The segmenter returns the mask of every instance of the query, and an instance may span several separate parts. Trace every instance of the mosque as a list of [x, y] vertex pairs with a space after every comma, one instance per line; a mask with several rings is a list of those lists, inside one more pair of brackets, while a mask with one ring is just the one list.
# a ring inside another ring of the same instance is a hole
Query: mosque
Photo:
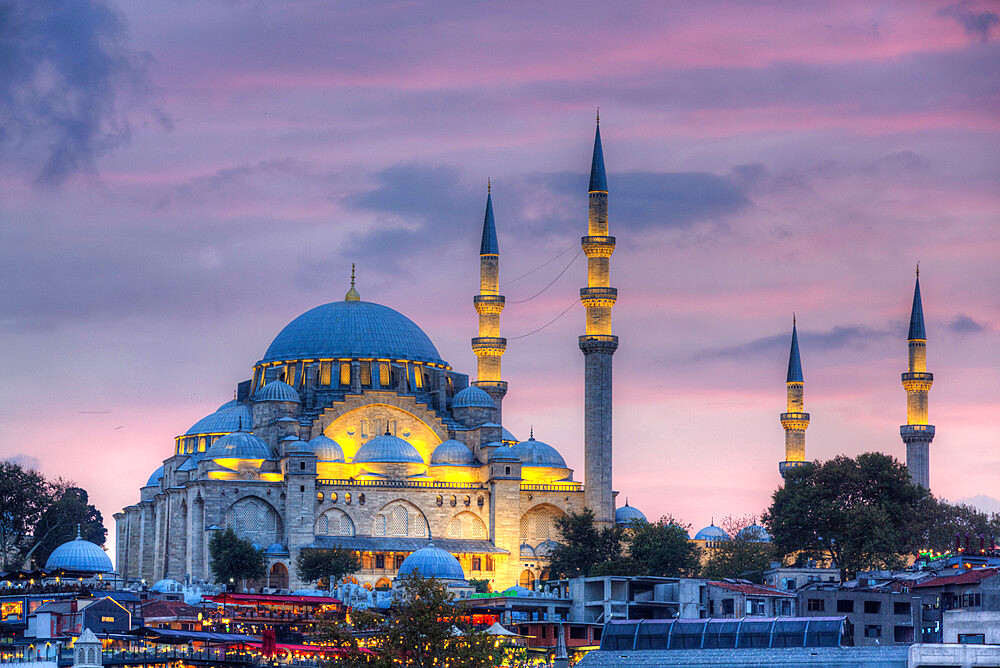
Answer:
[[430, 545], [455, 556], [466, 578], [490, 579], [495, 590], [546, 578], [547, 555], [557, 537], [554, 519], [589, 507], [603, 526], [644, 516], [630, 505], [616, 510], [611, 483], [612, 358], [618, 343], [610, 322], [618, 291], [610, 285], [610, 261], [616, 239], [609, 235], [607, 183], [598, 118], [588, 191], [589, 225], [581, 244], [588, 261], [588, 285], [579, 292], [586, 311], [585, 332], [578, 340], [585, 367], [584, 483], [577, 481], [558, 450], [531, 435], [522, 442], [503, 427], [502, 403], [508, 388], [500, 370], [507, 343], [499, 328], [506, 300], [499, 292], [500, 251], [489, 189], [480, 246], [480, 292], [472, 298], [480, 327], [471, 345], [478, 361], [476, 381], [450, 367], [420, 326], [393, 308], [362, 300], [353, 279], [344, 300], [321, 305], [295, 318], [281, 330], [228, 402], [175, 438], [173, 451], [139, 491], [139, 501], [115, 514], [118, 575], [125, 581], [211, 581], [208, 545], [212, 533], [230, 528], [265, 551], [267, 573], [265, 587], [295, 589], [305, 585], [295, 573], [294, 561], [302, 549], [340, 547], [356, 551], [363, 566], [354, 576], [359, 583], [385, 587], [398, 574], [407, 556]]

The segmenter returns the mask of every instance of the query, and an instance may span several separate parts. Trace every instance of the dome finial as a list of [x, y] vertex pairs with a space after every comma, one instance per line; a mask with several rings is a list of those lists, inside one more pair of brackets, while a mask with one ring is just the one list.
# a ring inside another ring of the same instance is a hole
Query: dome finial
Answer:
[[796, 315], [794, 311], [793, 313], [793, 327], [797, 326], [796, 325]]
[[916, 278], [919, 278], [919, 259], [916, 264]]
[[533, 433], [533, 424], [530, 428], [529, 439], [530, 440], [534, 440]]
[[76, 539], [78, 540], [82, 540], [81, 530], [81, 526], [80, 523], [77, 523], [77, 532]]
[[491, 180], [489, 176], [488, 179], [488, 195], [491, 191]]
[[350, 289], [345, 296], [345, 301], [360, 301], [360, 296], [358, 292], [355, 288], [355, 263], [352, 262], [351, 281]]
[[599, 106], [597, 107], [596, 120], [598, 126], [600, 121]]

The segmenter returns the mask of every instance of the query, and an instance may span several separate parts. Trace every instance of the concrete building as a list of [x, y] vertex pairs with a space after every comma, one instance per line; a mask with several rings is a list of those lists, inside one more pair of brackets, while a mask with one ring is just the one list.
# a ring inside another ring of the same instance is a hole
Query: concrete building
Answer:
[[911, 647], [909, 653], [909, 667], [914, 668], [934, 668], [945, 666], [956, 668], [991, 668], [1000, 665], [1000, 612], [994, 611], [951, 610], [944, 612], [942, 622], [943, 635], [941, 644], [916, 644]]
[[788, 617], [797, 615], [797, 599], [794, 593], [742, 580], [707, 581], [708, 617], [725, 619], [749, 617]]
[[763, 584], [784, 591], [794, 592], [812, 583], [824, 583], [830, 585], [839, 585], [841, 581], [841, 574], [839, 568], [829, 568], [813, 566], [802, 567], [782, 566], [777, 562], [773, 562], [772, 567], [764, 572]]
[[265, 552], [267, 576], [252, 586], [284, 590], [304, 586], [292, 566], [302, 549], [340, 547], [357, 551], [363, 567], [355, 576], [360, 584], [390, 585], [407, 556], [430, 542], [457, 557], [466, 578], [489, 579], [499, 591], [519, 583], [529, 588], [545, 576], [557, 516], [591, 507], [602, 524], [616, 521], [611, 481], [611, 357], [618, 343], [609, 321], [617, 290], [609, 286], [609, 262], [615, 238], [608, 236], [607, 185], [599, 127], [591, 167], [588, 234], [581, 240], [588, 259], [588, 286], [580, 292], [587, 314], [586, 334], [577, 341], [585, 356], [585, 484], [575, 480], [558, 449], [532, 437], [521, 442], [503, 427], [502, 401], [508, 389], [500, 368], [507, 341], [501, 336], [500, 319], [505, 299], [499, 292], [500, 252], [490, 186], [482, 229], [479, 290], [473, 301], [480, 325], [471, 346], [477, 357], [478, 377], [472, 382], [442, 359], [431, 340], [414, 322], [394, 309], [362, 300], [353, 276], [344, 300], [319, 306], [295, 318], [275, 338], [230, 400], [174, 439], [172, 453], [139, 490], [139, 501], [116, 515], [117, 571], [126, 582], [155, 582], [168, 578], [181, 582], [212, 580], [207, 547], [214, 532], [230, 528]]

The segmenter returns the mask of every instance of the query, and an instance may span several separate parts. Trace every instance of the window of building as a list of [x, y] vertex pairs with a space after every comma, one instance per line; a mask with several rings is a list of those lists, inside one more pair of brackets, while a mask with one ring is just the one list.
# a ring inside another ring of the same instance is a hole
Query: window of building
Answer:
[[385, 554], [375, 554], [375, 569], [385, 569]]
[[881, 625], [866, 625], [864, 628], [864, 633], [865, 637], [874, 638], [881, 638]]
[[898, 602], [894, 602], [893, 610], [895, 615], [911, 615], [911, 607], [910, 603], [906, 602], [900, 602], [896, 601]]
[[320, 367], [320, 384], [324, 386], [329, 386], [331, 383], [332, 368], [332, 364], [328, 362], [323, 362]]
[[436, 500], [436, 505], [439, 506], [443, 506], [443, 496], [441, 495], [437, 495]]
[[471, 504], [471, 496], [467, 495], [464, 498], [463, 502], [466, 507], [470, 506]]
[[379, 364], [379, 381], [381, 386], [385, 387], [389, 386], [390, 382], [390, 372], [388, 363], [383, 362]]
[[457, 504], [457, 497], [454, 495], [452, 495], [449, 502], [451, 507], [455, 507]]
[[587, 636], [587, 627], [581, 627], [571, 626], [569, 630], [569, 635], [570, 639], [577, 640], [586, 640]]
[[305, 467], [305, 462], [300, 462], [300, 470], [305, 470], [306, 466]]
[[763, 616], [765, 613], [765, 603], [764, 599], [748, 598], [746, 600], [746, 615], [755, 615]]
[[360, 377], [362, 386], [371, 387], [371, 362], [360, 362]]
[[319, 491], [321, 492], [317, 492], [317, 500], [318, 502], [322, 502], [324, 498], [324, 496], [323, 492]]
[[394, 561], [395, 569], [399, 569], [402, 565], [405, 558], [405, 556], [403, 555], [395, 555]]
[[807, 599], [807, 611], [817, 612], [821, 612], [825, 610], [825, 601], [822, 599]]
[[792, 590], [796, 589], [796, 580], [793, 578], [785, 578], [783, 581], [783, 588], [786, 590]]
[[422, 381], [422, 374], [420, 368], [420, 366], [415, 364], [413, 367], [413, 375], [414, 379], [415, 387], [418, 390], [422, 389], [423, 384]]
[[912, 626], [895, 626], [894, 628], [893, 641], [899, 643], [914, 643], [914, 630]]
[[787, 598], [783, 598], [777, 602], [777, 610], [778, 616], [791, 616], [791, 601]]
[[482, 571], [481, 567], [482, 561], [480, 557], [473, 557], [472, 562], [472, 571]]
[[734, 599], [730, 598], [722, 599], [722, 612], [724, 616], [733, 616], [735, 607], [734, 603]]
[[330, 493], [329, 499], [332, 503], [336, 503], [338, 500], [338, 494], [335, 492], [331, 492], [333, 493]]
[[844, 613], [850, 613], [854, 611], [854, 601], [849, 599], [839, 599], [837, 602], [837, 612]]
[[352, 500], [352, 496], [351, 493], [347, 492], [344, 496], [344, 501], [346, 504], [350, 504]]
[[505, 469], [505, 475], [510, 475], [511, 473], [511, 468], [510, 466], [506, 466]]
[[304, 485], [300, 485], [300, 492], [304, 492], [305, 491], [305, 487]]
[[864, 614], [878, 614], [880, 611], [880, 601], [866, 600], [864, 603]]
[[350, 363], [345, 363], [340, 364], [340, 385], [345, 386], [349, 386], [351, 382], [351, 370]]
[[358, 497], [358, 501], [359, 505], [365, 505], [366, 501], [366, 497], [364, 493], [360, 493]]
[[978, 633], [972, 634], [966, 633], [964, 634], [958, 634], [958, 644], [985, 644], [985, 633]]
[[981, 606], [981, 593], [968, 593], [966, 594], [962, 594], [959, 600], [959, 607], [965, 608], [970, 607], [977, 607]]

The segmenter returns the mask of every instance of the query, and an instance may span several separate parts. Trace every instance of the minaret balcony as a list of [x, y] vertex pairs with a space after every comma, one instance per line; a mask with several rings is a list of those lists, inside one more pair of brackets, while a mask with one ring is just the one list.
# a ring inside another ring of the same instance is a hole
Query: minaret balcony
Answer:
[[934, 377], [932, 373], [924, 372], [908, 372], [901, 374], [901, 377], [903, 386], [906, 391], [929, 391], [932, 386]]
[[798, 468], [805, 466], [808, 462], [804, 461], [783, 461], [779, 463], [779, 472], [784, 479], [786, 473], [789, 469]]
[[502, 295], [477, 295], [473, 297], [474, 306], [479, 315], [487, 314], [500, 314], [504, 310], [505, 304], [505, 297]]
[[610, 308], [615, 305], [617, 298], [617, 289], [608, 287], [589, 287], [580, 289], [580, 296], [582, 304], [587, 308], [594, 307], [601, 307]]
[[578, 337], [578, 345], [585, 355], [592, 353], [601, 353], [612, 354], [618, 349], [618, 337], [614, 335], [605, 335], [594, 334], [590, 335], [583, 335]]
[[805, 431], [810, 421], [810, 414], [802, 412], [787, 412], [780, 414], [780, 420], [782, 425], [785, 430], [800, 431]]
[[506, 338], [496, 337], [477, 337], [472, 339], [472, 346], [474, 353], [478, 356], [502, 356], [506, 349], [507, 342]]
[[588, 258], [599, 257], [610, 258], [615, 248], [616, 240], [614, 236], [583, 236], [581, 240], [582, 247], [585, 254]]
[[919, 442], [930, 442], [935, 436], [935, 425], [904, 425], [900, 427], [900, 434], [904, 443]]

